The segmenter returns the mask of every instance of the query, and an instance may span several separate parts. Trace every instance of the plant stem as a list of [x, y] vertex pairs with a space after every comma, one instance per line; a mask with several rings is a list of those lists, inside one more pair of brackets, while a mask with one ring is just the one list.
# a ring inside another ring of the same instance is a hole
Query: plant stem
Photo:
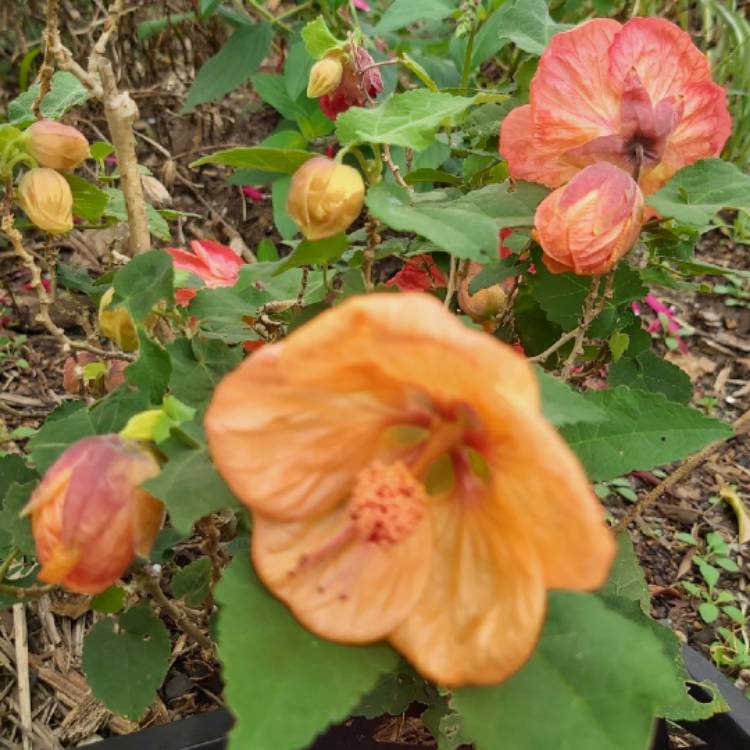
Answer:
[[614, 527], [615, 532], [624, 531], [630, 524], [637, 517], [647, 508], [678, 482], [687, 476], [716, 450], [729, 440], [737, 436], [738, 432], [750, 423], [750, 409], [733, 422], [734, 433], [729, 437], [715, 441], [711, 443], [690, 457], [637, 502], [633, 505]]
[[444, 307], [449, 308], [456, 289], [458, 264], [455, 256], [451, 255], [450, 260], [449, 276], [447, 286], [446, 294], [444, 300]]
[[463, 64], [460, 91], [461, 95], [465, 95], [468, 87], [468, 83], [471, 71], [471, 66], [474, 44], [474, 40], [476, 32], [476, 22], [472, 27], [467, 44], [463, 62]]
[[291, 33], [292, 31], [291, 27], [275, 16], [257, 0], [246, 0], [249, 5], [263, 18], [272, 24], [276, 25], [286, 33]]
[[46, 11], [46, 26], [44, 36], [44, 52], [42, 64], [39, 71], [39, 90], [32, 105], [32, 112], [38, 120], [43, 118], [40, 108], [41, 102], [49, 91], [54, 68], [52, 62], [54, 55], [54, 41], [58, 34], [58, 26], [59, 0], [47, 0]]

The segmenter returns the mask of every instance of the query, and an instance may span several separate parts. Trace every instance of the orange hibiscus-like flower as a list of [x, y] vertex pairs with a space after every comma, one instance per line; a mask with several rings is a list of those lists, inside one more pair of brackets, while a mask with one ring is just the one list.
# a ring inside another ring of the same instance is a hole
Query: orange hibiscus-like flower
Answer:
[[355, 644], [387, 638], [426, 677], [446, 685], [497, 683], [516, 671], [531, 654], [544, 620], [547, 588], [591, 590], [604, 582], [614, 551], [614, 541], [577, 459], [541, 414], [537, 382], [528, 361], [492, 337], [467, 329], [429, 294], [376, 294], [352, 298], [296, 330], [283, 342], [264, 347], [219, 383], [205, 420], [210, 449], [218, 470], [253, 515], [252, 557], [259, 576], [307, 628], [326, 639]]
[[606, 159], [635, 176], [645, 194], [656, 192], [678, 170], [701, 159], [718, 155], [732, 130], [724, 89], [712, 81], [708, 60], [694, 45], [689, 35], [667, 20], [652, 18], [633, 18], [623, 25], [612, 19], [593, 19], [572, 30], [555, 35], [542, 56], [531, 84], [530, 104], [514, 109], [501, 125], [500, 150], [514, 178], [540, 182], [554, 189], [570, 179], [582, 167]]

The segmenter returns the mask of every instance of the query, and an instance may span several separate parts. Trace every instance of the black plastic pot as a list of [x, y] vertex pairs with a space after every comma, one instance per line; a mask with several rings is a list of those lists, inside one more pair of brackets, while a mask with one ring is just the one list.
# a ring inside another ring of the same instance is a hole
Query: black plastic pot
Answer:
[[[679, 723], [689, 732], [707, 743], [700, 750], [750, 750], [750, 702], [734, 687], [732, 683], [699, 653], [688, 647], [684, 647], [685, 666], [695, 681], [711, 681], [717, 685], [730, 708], [728, 713], [718, 714], [705, 721]], [[217, 710], [168, 724], [154, 727], [126, 736], [111, 738], [89, 746], [93, 750], [225, 750], [226, 736], [232, 724], [232, 716], [224, 710]], [[331, 728], [317, 739], [309, 750], [404, 750], [407, 746], [401, 743], [376, 742], [371, 735], [378, 722], [356, 718], [342, 725]], [[666, 722], [660, 721], [651, 750], [674, 750], [668, 736]], [[697, 688], [693, 697], [710, 701], [710, 696]]]

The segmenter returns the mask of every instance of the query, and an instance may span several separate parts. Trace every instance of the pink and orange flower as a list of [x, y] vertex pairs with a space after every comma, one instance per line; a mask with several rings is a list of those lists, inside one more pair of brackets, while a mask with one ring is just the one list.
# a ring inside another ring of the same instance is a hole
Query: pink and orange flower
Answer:
[[514, 109], [502, 123], [499, 150], [508, 163], [511, 177], [542, 183], [555, 189], [569, 180], [583, 167], [604, 160], [612, 163], [635, 177], [646, 196], [658, 190], [681, 168], [704, 158], [718, 156], [732, 129], [724, 88], [712, 81], [708, 60], [694, 45], [689, 35], [667, 20], [652, 18], [633, 18], [623, 25], [612, 19], [593, 19], [572, 30], [555, 35], [542, 56], [531, 84], [530, 104]]
[[[166, 251], [172, 256], [174, 268], [191, 273], [200, 278], [208, 289], [233, 286], [238, 282], [240, 268], [245, 264], [241, 258], [229, 247], [214, 241], [206, 240], [195, 240], [190, 243], [193, 253], [181, 248], [166, 247]], [[193, 288], [177, 288], [175, 294], [177, 305], [186, 306], [194, 298], [198, 290]]]
[[616, 547], [582, 468], [569, 448], [541, 415], [538, 383], [527, 360], [494, 338], [466, 328], [433, 297], [423, 294], [374, 294], [350, 299], [296, 330], [282, 342], [264, 346], [219, 384], [204, 420], [211, 453], [219, 471], [253, 516], [252, 557], [259, 576], [307, 628], [324, 638], [352, 644], [388, 639], [425, 677], [448, 686], [497, 683], [515, 672], [532, 653], [544, 620], [547, 588], [590, 590], [604, 583]]

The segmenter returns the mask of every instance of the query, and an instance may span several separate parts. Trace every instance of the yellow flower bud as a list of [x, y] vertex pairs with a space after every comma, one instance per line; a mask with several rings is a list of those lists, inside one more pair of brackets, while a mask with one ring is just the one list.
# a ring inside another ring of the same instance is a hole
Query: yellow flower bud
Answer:
[[[507, 306], [508, 297], [503, 284], [496, 284], [479, 290], [471, 295], [469, 289], [471, 283], [478, 273], [484, 268], [483, 264], [476, 262], [471, 262], [465, 277], [460, 283], [458, 289], [458, 301], [462, 310], [476, 322], [483, 322], [504, 312]], [[511, 287], [514, 283], [513, 279], [509, 279]]]
[[77, 129], [52, 120], [39, 120], [26, 129], [26, 146], [28, 151], [42, 167], [47, 167], [59, 170], [72, 170], [90, 155], [89, 144], [84, 135]]
[[332, 92], [338, 88], [342, 81], [343, 69], [343, 64], [338, 56], [328, 56], [316, 62], [312, 67], [309, 74], [307, 92], [307, 96], [311, 98], [318, 98]]
[[344, 231], [355, 221], [362, 209], [365, 191], [363, 179], [356, 169], [336, 162], [320, 155], [308, 160], [293, 175], [288, 196], [287, 211], [294, 221], [299, 225], [304, 236], [310, 240], [317, 240], [332, 236]]
[[114, 288], [110, 288], [105, 292], [100, 301], [98, 316], [99, 325], [102, 335], [112, 340], [125, 352], [130, 352], [138, 349], [138, 336], [132, 319], [126, 308], [122, 306], [111, 310], [108, 308], [114, 296]]
[[73, 226], [72, 208], [73, 204], [73, 197], [70, 187], [64, 177], [54, 170], [49, 168], [35, 168], [28, 171], [22, 178], [19, 184], [18, 192], [20, 205], [34, 224], [38, 227], [51, 233], [64, 233], [70, 231]]

